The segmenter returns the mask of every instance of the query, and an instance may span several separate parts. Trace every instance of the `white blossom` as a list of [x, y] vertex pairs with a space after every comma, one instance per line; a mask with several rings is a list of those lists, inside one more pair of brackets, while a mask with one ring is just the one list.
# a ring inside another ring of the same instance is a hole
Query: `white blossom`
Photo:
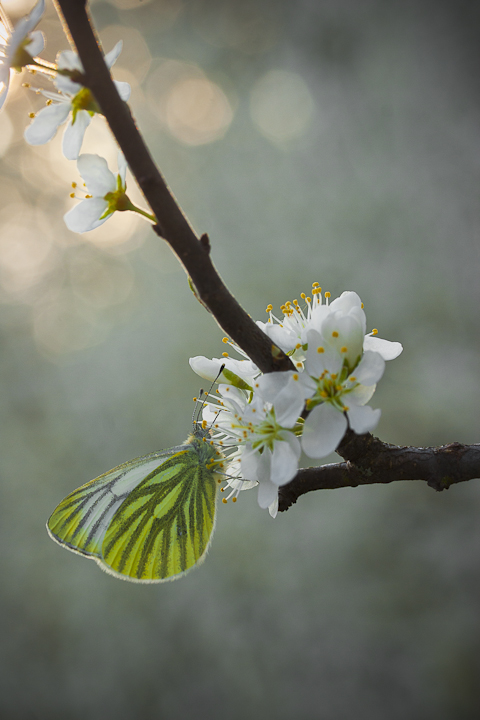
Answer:
[[[99, 107], [89, 88], [83, 86], [69, 77], [60, 73], [55, 78], [54, 83], [57, 88], [57, 93], [41, 90], [42, 94], [48, 98], [47, 106], [37, 113], [29, 126], [25, 130], [24, 136], [29, 145], [40, 145], [49, 142], [55, 135], [59, 126], [67, 122], [63, 137], [62, 148], [64, 156], [71, 161], [78, 158], [83, 141], [85, 132], [95, 114], [101, 112]], [[59, 54], [57, 61], [57, 70], [84, 73], [83, 66], [77, 54], [72, 51], [65, 51]], [[111, 68], [117, 59], [122, 49], [122, 43], [120, 40], [105, 57], [106, 67]], [[127, 101], [130, 96], [130, 88], [129, 83], [114, 81], [122, 101]]]
[[202, 418], [211, 424], [214, 442], [218, 443], [229, 462], [226, 481], [235, 497], [242, 490], [258, 485], [258, 501], [261, 508], [269, 508], [272, 515], [276, 514], [276, 502], [278, 487], [290, 481], [298, 472], [298, 463], [301, 452], [300, 443], [292, 429], [297, 419], [291, 412], [289, 417], [285, 416], [283, 426], [278, 422], [272, 404], [262, 398], [260, 392], [252, 394], [232, 386], [220, 384], [218, 388], [218, 403], [207, 400]]
[[283, 320], [274, 317], [271, 304], [267, 309], [270, 315], [268, 323], [257, 323], [280, 348], [289, 354], [296, 369], [291, 371], [263, 374], [234, 343], [224, 338], [245, 359], [237, 360], [224, 353], [222, 358], [209, 359], [199, 356], [190, 359], [190, 365], [199, 375], [213, 382], [218, 380], [217, 400], [206, 399], [202, 417], [211, 425], [214, 439], [226, 453], [229, 464], [226, 479], [234, 498], [244, 489], [258, 485], [258, 503], [275, 517], [278, 509], [278, 488], [287, 483], [297, 474], [301, 448], [310, 457], [323, 458], [336, 449], [349, 426], [358, 435], [374, 430], [382, 412], [367, 405], [385, 369], [385, 361], [395, 358], [402, 352], [402, 345], [378, 338], [376, 329], [366, 334], [366, 318], [362, 302], [356, 293], [348, 291], [331, 301], [329, 292], [323, 295], [318, 283], [313, 283], [312, 298], [300, 295], [305, 302], [305, 309], [295, 300], [282, 306]]
[[44, 12], [45, 6], [45, 0], [38, 0], [31, 12], [20, 20], [5, 42], [0, 43], [0, 109], [2, 108], [7, 96], [10, 80], [11, 70], [21, 71], [24, 66], [34, 64], [34, 58], [44, 49], [44, 37], [42, 32], [34, 30]]
[[91, 154], [84, 154], [79, 157], [77, 163], [78, 170], [84, 181], [89, 195], [63, 216], [69, 230], [81, 233], [89, 231], [101, 225], [117, 210], [132, 209], [128, 206], [129, 200], [125, 193], [126, 189], [125, 179], [126, 173], [126, 163], [123, 154], [119, 152], [118, 159], [118, 174], [114, 175], [109, 169], [105, 159], [97, 155]]

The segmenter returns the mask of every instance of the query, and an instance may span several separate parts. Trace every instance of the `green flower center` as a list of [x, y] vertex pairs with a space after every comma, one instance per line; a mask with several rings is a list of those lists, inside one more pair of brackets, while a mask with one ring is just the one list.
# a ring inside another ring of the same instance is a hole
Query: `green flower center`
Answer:
[[96, 113], [100, 113], [100, 109], [93, 95], [89, 89], [83, 86], [80, 91], [74, 96], [71, 102], [72, 106], [72, 125], [75, 121], [78, 111], [83, 110], [87, 111], [92, 116]]

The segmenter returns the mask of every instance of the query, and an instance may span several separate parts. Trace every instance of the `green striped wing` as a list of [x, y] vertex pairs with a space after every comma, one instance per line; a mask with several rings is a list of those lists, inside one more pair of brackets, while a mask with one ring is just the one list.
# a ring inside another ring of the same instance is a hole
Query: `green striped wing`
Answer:
[[158, 582], [173, 579], [185, 573], [204, 559], [214, 529], [217, 488], [217, 482], [212, 470], [207, 468], [194, 447], [190, 446], [172, 456], [130, 493], [114, 516], [108, 527], [103, 540], [101, 565], [106, 571], [139, 582]]
[[101, 558], [101, 549], [106, 530], [114, 515], [129, 494], [149, 475], [160, 467], [168, 459], [171, 454], [182, 450], [184, 446], [177, 447], [140, 457], [120, 465], [77, 489], [67, 496], [56, 508], [47, 522], [47, 529], [52, 539], [70, 550], [90, 557]]
[[52, 539], [68, 549], [94, 559], [105, 571], [123, 579], [139, 582], [160, 582], [181, 576], [204, 559], [214, 530], [217, 488], [217, 479], [212, 469], [207, 468], [205, 452], [197, 439], [192, 438], [183, 445], [139, 458], [123, 464], [74, 491], [61, 502], [48, 521], [47, 529]]

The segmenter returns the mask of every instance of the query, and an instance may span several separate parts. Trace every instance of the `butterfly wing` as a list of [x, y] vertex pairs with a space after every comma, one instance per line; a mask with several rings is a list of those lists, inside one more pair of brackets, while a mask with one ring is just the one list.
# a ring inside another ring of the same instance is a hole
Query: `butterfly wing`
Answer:
[[171, 454], [180, 451], [183, 445], [172, 449], [149, 454], [125, 463], [115, 468], [82, 486], [67, 496], [56, 508], [47, 522], [47, 529], [51, 538], [68, 549], [90, 557], [101, 558], [101, 549], [106, 530], [113, 517], [130, 492], [167, 460]]
[[125, 579], [141, 582], [160, 582], [173, 579], [184, 574], [204, 559], [211, 539], [215, 523], [217, 483], [214, 473], [206, 464], [192, 445], [186, 444], [183, 449], [172, 455], [130, 492], [112, 518], [105, 533], [102, 546], [101, 559], [97, 560], [106, 571]]

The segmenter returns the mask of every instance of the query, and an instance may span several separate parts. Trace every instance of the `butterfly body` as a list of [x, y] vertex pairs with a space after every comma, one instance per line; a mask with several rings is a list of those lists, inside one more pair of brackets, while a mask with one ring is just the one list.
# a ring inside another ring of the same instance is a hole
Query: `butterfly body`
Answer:
[[136, 582], [160, 582], [173, 579], [184, 574], [204, 560], [214, 530], [218, 482], [221, 477], [211, 462], [219, 459], [219, 453], [209, 444], [209, 432], [198, 425], [186, 442], [179, 446], [147, 455], [122, 464], [75, 490], [59, 504], [48, 521], [47, 529], [51, 537], [65, 548], [94, 559], [103, 570], [120, 578]]

